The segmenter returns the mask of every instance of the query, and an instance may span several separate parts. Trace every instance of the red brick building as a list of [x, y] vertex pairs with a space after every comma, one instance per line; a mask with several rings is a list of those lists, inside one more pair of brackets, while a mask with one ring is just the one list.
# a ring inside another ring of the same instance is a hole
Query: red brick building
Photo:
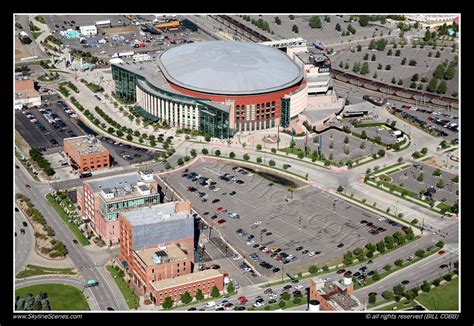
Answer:
[[118, 212], [121, 210], [131, 209], [143, 206], [154, 205], [159, 204], [160, 200], [157, 183], [154, 179], [152, 173], [144, 170], [139, 173], [132, 173], [116, 176], [84, 181], [82, 189], [79, 189], [77, 193], [78, 196], [77, 201], [80, 206], [83, 220], [87, 222], [92, 229], [102, 240], [108, 244], [114, 244], [118, 242], [119, 238], [119, 229]]
[[351, 276], [345, 274], [343, 283], [332, 281], [325, 281], [319, 278], [311, 280], [309, 288], [309, 311], [360, 311], [366, 309], [366, 305], [360, 302], [353, 294], [353, 285]]
[[192, 273], [194, 261], [194, 220], [191, 214], [191, 205], [186, 202], [172, 202], [154, 206], [119, 212], [120, 240], [120, 260], [122, 264], [132, 275], [132, 280], [135, 286], [147, 293], [151, 292], [150, 282], [173, 278]]
[[100, 142], [100, 141], [93, 136], [86, 135], [84, 136], [65, 138], [64, 141], [64, 152], [71, 162], [71, 166], [79, 170], [79, 172], [94, 171], [105, 168], [110, 168], [110, 153]]
[[186, 275], [160, 281], [151, 281], [150, 284], [150, 300], [157, 305], [161, 305], [168, 296], [175, 302], [180, 300], [180, 296], [186, 292], [190, 293], [193, 298], [198, 290], [200, 288], [205, 297], [210, 295], [213, 287], [216, 286], [221, 294], [224, 290], [224, 275], [218, 271], [213, 269], [210, 269]]

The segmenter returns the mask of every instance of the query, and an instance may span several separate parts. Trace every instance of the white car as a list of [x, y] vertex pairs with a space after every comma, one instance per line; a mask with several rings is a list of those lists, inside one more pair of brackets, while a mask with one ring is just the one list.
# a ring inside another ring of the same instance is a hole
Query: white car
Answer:
[[300, 284], [296, 285], [293, 287], [297, 290], [299, 290], [303, 289], [304, 286]]
[[239, 255], [235, 255], [233, 256], [233, 260], [237, 261], [235, 260], [240, 260], [242, 257]]
[[255, 225], [259, 225], [263, 222], [260, 221], [257, 221], [253, 224]]
[[286, 258], [289, 260], [293, 259], [294, 257], [294, 256], [290, 254], [290, 256], [289, 254]]
[[217, 192], [221, 189], [217, 187], [212, 190], [215, 192]]
[[254, 303], [253, 306], [255, 307], [259, 307], [264, 306], [264, 302], [260, 301], [258, 301]]
[[314, 252], [310, 252], [309, 251], [308, 256], [311, 257], [315, 256], [315, 253]]
[[268, 296], [270, 300], [275, 299], [279, 298], [278, 297], [278, 295], [274, 293], [270, 293]]
[[246, 242], [247, 245], [251, 245], [255, 243], [254, 240], [251, 240]]

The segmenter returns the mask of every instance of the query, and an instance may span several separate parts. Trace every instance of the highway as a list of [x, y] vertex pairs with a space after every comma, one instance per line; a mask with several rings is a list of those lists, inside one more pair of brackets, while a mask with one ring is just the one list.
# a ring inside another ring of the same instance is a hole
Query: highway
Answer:
[[[16, 170], [15, 181], [15, 192], [20, 192], [27, 196], [35, 206], [43, 215], [49, 226], [53, 228], [56, 234], [55, 238], [59, 240], [65, 244], [68, 251], [69, 256], [80, 273], [84, 280], [94, 279], [99, 282], [99, 286], [92, 289], [94, 295], [97, 299], [98, 305], [102, 311], [108, 307], [112, 307], [116, 310], [128, 310], [128, 306], [114, 281], [103, 266], [96, 266], [94, 262], [80, 245], [76, 245], [72, 241], [74, 237], [69, 229], [59, 217], [44, 197], [49, 190], [49, 186], [39, 184], [33, 181], [27, 172], [17, 159], [17, 164], [21, 168]], [[25, 184], [29, 184], [31, 188], [27, 189]]]

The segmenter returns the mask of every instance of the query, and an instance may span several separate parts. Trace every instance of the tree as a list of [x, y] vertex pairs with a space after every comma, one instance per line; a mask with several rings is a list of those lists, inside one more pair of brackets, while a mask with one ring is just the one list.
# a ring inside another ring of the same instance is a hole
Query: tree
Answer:
[[130, 134], [128, 134], [126, 138], [128, 141], [132, 141], [133, 140], [133, 136]]
[[337, 188], [337, 192], [339, 192], [339, 193], [344, 191], [344, 189], [342, 185], [341, 185]]
[[420, 173], [417, 178], [417, 181], [422, 182], [423, 182], [424, 178], [424, 174], [422, 173]]
[[343, 69], [344, 67], [344, 65], [342, 61], [340, 61], [339, 66], [339, 68]]
[[170, 296], [166, 297], [162, 305], [163, 308], [166, 309], [170, 309], [173, 305], [173, 301]]
[[203, 155], [207, 155], [208, 153], [208, 149], [204, 148], [203, 148], [201, 152], [202, 152]]
[[378, 70], [381, 70], [383, 67], [381, 63], [379, 63], [377, 67]]
[[276, 164], [274, 160], [270, 160], [269, 162], [269, 166], [274, 167]]
[[236, 155], [234, 152], [230, 152], [229, 154], [229, 158], [234, 159]]
[[417, 63], [416, 60], [411, 59], [409, 62], [409, 66], [416, 66]]
[[391, 70], [391, 65], [386, 64], [388, 65], [385, 66], [385, 70]]
[[393, 293], [397, 295], [403, 295], [405, 290], [404, 286], [400, 284], [399, 284], [393, 287]]
[[177, 164], [181, 166], [182, 165], [184, 164], [183, 160], [184, 159], [180, 158], [177, 160]]
[[346, 62], [344, 67], [346, 70], [349, 69], [349, 64], [350, 63]]
[[364, 55], [363, 59], [364, 61], [368, 60], [369, 54], [367, 53], [365, 54]]
[[319, 16], [312, 16], [309, 21], [309, 25], [312, 29], [317, 28], [321, 29], [322, 27], [321, 21]]
[[373, 281], [375, 282], [379, 281], [381, 277], [379, 273], [377, 272], [379, 271], [374, 271], [373, 275], [372, 276]]
[[275, 22], [277, 25], [281, 25], [281, 20], [278, 16], [276, 17], [275, 18]]
[[437, 177], [441, 176], [441, 170], [438, 168], [434, 170], [433, 175], [435, 176], [439, 176]]
[[187, 304], [191, 302], [193, 299], [189, 292], [186, 291], [185, 293], [180, 296], [180, 300], [183, 304]]
[[347, 26], [347, 29], [350, 33], [354, 34], [356, 33], [356, 29], [350, 24]]
[[436, 90], [436, 93], [441, 94], [445, 94], [447, 90], [447, 84], [445, 80], [441, 80]]
[[227, 293], [231, 294], [235, 292], [235, 288], [233, 284], [233, 282], [229, 282], [227, 286]]
[[395, 56], [399, 57], [401, 53], [401, 50], [397, 49], [395, 53]]
[[209, 134], [205, 134], [204, 137], [206, 142], [209, 142], [211, 140], [211, 136]]
[[367, 62], [364, 62], [361, 69], [360, 73], [363, 75], [368, 74], [369, 72], [369, 66]]
[[398, 259], [394, 262], [395, 265], [399, 267], [403, 265], [403, 261], [404, 260]]
[[444, 79], [449, 80], [450, 80], [454, 77], [456, 70], [455, 71], [455, 66], [452, 64], [450, 64], [446, 69], [444, 76]]
[[440, 179], [436, 185], [437, 187], [441, 189], [445, 187], [445, 183], [444, 183], [443, 179]]
[[215, 156], [220, 156], [221, 155], [221, 151], [220, 150], [216, 150], [215, 152]]
[[[357, 52], [361, 52], [362, 48], [360, 44], [358, 44], [356, 48], [357, 50]], [[366, 54], [367, 56], [369, 55], [367, 54]], [[366, 60], [365, 58], [364, 60]]]
[[406, 64], [406, 60], [408, 60], [404, 57], [401, 62], [401, 65], [405, 65]]
[[343, 142], [346, 144], [350, 143], [349, 142], [349, 140], [347, 136], [346, 135]]
[[286, 306], [286, 302], [284, 301], [280, 301], [278, 304], [278, 305], [280, 308], [284, 308]]
[[435, 92], [437, 88], [438, 80], [439, 79], [433, 78], [432, 78], [427, 86], [426, 90], [430, 92]]
[[392, 49], [389, 49], [387, 53], [387, 56], [392, 56], [393, 52], [392, 53]]
[[390, 271], [392, 267], [390, 264], [386, 264], [383, 268], [387, 271]]
[[293, 32], [297, 34], [299, 31], [298, 26], [297, 25], [293, 25], [292, 30]]
[[399, 85], [403, 85], [403, 80], [401, 79], [400, 78], [397, 84]]
[[197, 301], [200, 301], [204, 299], [204, 296], [201, 289], [198, 289], [196, 293], [195, 297]]
[[290, 300], [291, 296], [288, 292], [283, 292], [281, 296], [283, 300]]
[[258, 163], [262, 163], [262, 158], [261, 157], [257, 157], [256, 162]]
[[393, 292], [388, 290], [384, 291], [382, 293], [383, 298], [387, 300], [389, 300], [393, 298]]
[[435, 58], [439, 58], [440, 57], [440, 53], [438, 50], [435, 55]]
[[339, 32], [341, 31], [341, 26], [338, 22], [335, 27], [335, 30]]
[[377, 76], [377, 72], [374, 72], [373, 76], [372, 77], [373, 79], [377, 79], [378, 75]]
[[314, 265], [310, 265], [308, 268], [308, 272], [313, 275], [315, 275], [318, 271], [319, 268], [318, 267]]
[[380, 149], [377, 153], [378, 155], [382, 157], [385, 156], [385, 151], [382, 149]]
[[377, 251], [381, 253], [384, 253], [385, 251], [385, 242], [383, 241], [379, 241], [381, 242], [378, 242], [376, 246], [377, 246]]
[[416, 251], [415, 254], [416, 256], [420, 258], [424, 257], [425, 253], [423, 249], [420, 249]]
[[369, 304], [375, 304], [376, 300], [376, 294], [372, 293], [368, 295], [370, 296], [369, 297], [368, 300]]
[[431, 283], [430, 283], [426, 281], [424, 281], [421, 287], [422, 291], [427, 293], [430, 292], [431, 288]]
[[215, 298], [219, 297], [220, 293], [218, 288], [214, 285], [212, 288], [211, 292], [211, 296], [214, 298]]
[[251, 158], [250, 157], [247, 153], [243, 155], [243, 159], [246, 161], [247, 161]]
[[261, 144], [257, 144], [256, 147], [257, 150], [262, 150], [262, 145]]
[[442, 79], [444, 77], [445, 73], [445, 69], [443, 65], [444, 64], [438, 64], [434, 72], [433, 73], [433, 77], [437, 79]]
[[395, 77], [393, 75], [391, 82], [392, 84], [396, 84], [396, 82], [397, 82]]
[[195, 149], [191, 149], [190, 154], [193, 158], [197, 156], [197, 151]]

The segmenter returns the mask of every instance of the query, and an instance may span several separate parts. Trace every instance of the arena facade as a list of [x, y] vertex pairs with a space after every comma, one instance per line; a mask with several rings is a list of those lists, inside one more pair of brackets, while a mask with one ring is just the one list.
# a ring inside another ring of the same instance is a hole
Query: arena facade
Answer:
[[253, 43], [229, 41], [212, 41], [185, 44], [167, 50], [151, 61], [131, 63], [112, 63], [112, 70], [116, 95], [137, 104], [139, 112], [153, 120], [165, 121], [172, 126], [200, 131], [216, 138], [228, 138], [240, 131], [253, 131], [273, 128], [279, 126], [288, 127], [290, 119], [305, 109], [307, 104], [308, 90], [304, 66], [296, 63], [284, 52], [274, 47]]

